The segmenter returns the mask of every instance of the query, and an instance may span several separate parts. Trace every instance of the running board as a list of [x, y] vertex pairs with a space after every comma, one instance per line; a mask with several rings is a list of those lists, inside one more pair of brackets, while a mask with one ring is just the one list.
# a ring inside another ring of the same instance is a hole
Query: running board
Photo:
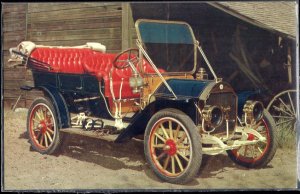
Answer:
[[103, 133], [103, 131], [99, 130], [84, 130], [80, 128], [63, 128], [65, 129], [60, 129], [61, 132], [72, 134], [80, 135], [103, 140], [114, 142], [116, 138], [117, 138], [119, 134], [111, 134]]

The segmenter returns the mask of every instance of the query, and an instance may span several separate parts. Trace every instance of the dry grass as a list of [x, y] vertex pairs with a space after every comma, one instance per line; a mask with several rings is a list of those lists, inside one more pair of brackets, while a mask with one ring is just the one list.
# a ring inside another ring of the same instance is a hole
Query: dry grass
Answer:
[[297, 136], [296, 130], [291, 126], [289, 124], [291, 123], [286, 123], [288, 124], [284, 124], [277, 126], [277, 136], [278, 146], [281, 148], [287, 148], [294, 149], [296, 148]]

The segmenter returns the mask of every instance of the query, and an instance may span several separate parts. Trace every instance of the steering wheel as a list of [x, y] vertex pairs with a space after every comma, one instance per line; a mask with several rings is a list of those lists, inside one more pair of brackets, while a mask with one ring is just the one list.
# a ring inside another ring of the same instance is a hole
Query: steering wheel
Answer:
[[128, 49], [124, 51], [123, 51], [116, 56], [113, 62], [114, 67], [119, 69], [123, 69], [128, 67], [129, 66], [130, 66], [129, 62], [131, 62], [135, 67], [138, 62], [139, 49], [135, 49], [131, 48], [132, 49]]

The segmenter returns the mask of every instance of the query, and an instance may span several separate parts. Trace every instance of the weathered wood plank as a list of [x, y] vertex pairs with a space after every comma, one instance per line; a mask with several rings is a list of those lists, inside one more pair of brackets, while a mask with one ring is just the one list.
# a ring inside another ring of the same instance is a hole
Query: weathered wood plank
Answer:
[[122, 50], [123, 50], [130, 47], [130, 41], [131, 43], [130, 36], [130, 26], [128, 18], [129, 18], [129, 8], [130, 10], [129, 4], [125, 3], [123, 3], [122, 6]]
[[43, 21], [52, 20], [52, 21], [57, 20], [67, 20], [65, 21], [83, 18], [97, 18], [107, 16], [119, 16], [121, 15], [121, 11], [116, 9], [113, 11], [107, 11], [97, 7], [94, 8], [86, 8], [78, 9], [62, 10], [50, 12], [40, 13], [28, 13], [28, 22], [31, 23]]
[[12, 41], [16, 41], [16, 42], [20, 41], [25, 40], [25, 35], [20, 33], [17, 35], [11, 35], [13, 36], [9, 35], [5, 36], [4, 39], [4, 44], [7, 42]]
[[11, 81], [6, 81], [3, 83], [4, 89], [4, 90], [9, 89], [18, 89], [24, 84], [24, 80], [9, 80]]
[[10, 41], [5, 41], [2, 49], [5, 50], [9, 50], [9, 48], [15, 47], [22, 41], [24, 40], [12, 40]]
[[[14, 98], [16, 99], [20, 94], [21, 96], [22, 91], [21, 90], [11, 89], [7, 89], [5, 90], [4, 90], [3, 94], [4, 98]], [[23, 99], [25, 97], [24, 95]]]
[[[4, 98], [4, 108], [11, 109], [14, 104], [16, 103], [17, 97], [13, 97], [15, 98]], [[16, 107], [17, 108], [29, 108], [29, 106], [25, 99], [23, 98], [24, 99], [20, 99]]]
[[3, 27], [2, 29], [4, 33], [10, 32], [21, 31], [25, 31], [26, 29], [26, 22], [22, 21], [17, 22], [5, 23], [4, 22]]
[[3, 2], [2, 7], [3, 14], [15, 12], [24, 13], [26, 12], [27, 3], [4, 3]]
[[5, 82], [5, 81], [16, 80], [24, 80], [25, 78], [25, 69], [23, 68], [4, 68], [4, 73], [3, 78], [4, 76], [4, 84]]
[[53, 31], [68, 30], [85, 29], [91, 29], [112, 28], [116, 28], [121, 26], [121, 18], [119, 17], [109, 17], [105, 18], [98, 18], [93, 20], [93, 22], [92, 23], [89, 19], [85, 19], [73, 20], [68, 22], [62, 21], [58, 21], [38, 22], [28, 24], [28, 33], [38, 31], [44, 32], [42, 31], [49, 31], [50, 28], [52, 32]]
[[70, 40], [91, 39], [103, 39], [110, 38], [121, 37], [121, 30], [118, 28], [105, 28], [101, 29], [88, 29], [74, 30], [54, 31], [34, 32], [29, 33], [27, 38], [33, 41], [45, 41], [66, 40]]
[[12, 12], [8, 12], [10, 13], [5, 13], [7, 14], [3, 15], [3, 20], [4, 18], [5, 22], [11, 22], [23, 20], [26, 21], [24, 20], [26, 17], [26, 13]]
[[33, 12], [40, 12], [53, 11], [71, 9], [89, 8], [92, 7], [109, 7], [116, 6], [121, 7], [119, 2], [109, 2], [111, 3], [105, 2], [106, 3], [100, 2], [96, 3], [88, 2], [81, 2], [79, 3], [73, 2], [71, 3], [29, 3], [28, 6], [28, 12], [32, 13]]

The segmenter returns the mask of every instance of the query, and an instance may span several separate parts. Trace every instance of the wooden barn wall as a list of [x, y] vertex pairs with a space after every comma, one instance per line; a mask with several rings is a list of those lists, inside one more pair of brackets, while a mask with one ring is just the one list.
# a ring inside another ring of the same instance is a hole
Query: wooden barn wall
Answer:
[[[9, 54], [8, 48], [17, 46], [21, 41], [26, 40], [31, 41], [35, 43], [44, 45], [71, 46], [83, 45], [87, 42], [99, 42], [107, 47], [107, 52], [116, 53], [131, 46], [132, 44], [132, 31], [133, 25], [129, 3], [107, 2], [103, 3], [89, 2], [83, 3], [37, 3], [11, 4], [5, 3], [2, 8], [3, 14], [3, 19], [4, 69], [4, 102], [10, 106], [14, 103], [21, 93], [19, 88], [25, 80], [32, 80], [30, 72], [21, 67], [15, 68], [9, 68], [7, 62]], [[18, 107], [28, 107], [34, 98], [41, 93], [31, 92], [26, 92], [18, 103]], [[124, 26], [124, 20], [130, 18], [129, 25]], [[127, 36], [123, 35], [127, 32]]]
[[82, 45], [88, 42], [99, 42], [107, 46], [107, 52], [117, 52], [121, 50], [121, 39], [122, 5], [119, 3], [28, 3], [28, 35], [27, 39], [36, 43], [37, 44], [64, 46], [71, 46]]
[[[3, 88], [5, 104], [11, 105], [12, 102], [16, 100], [20, 93], [19, 87], [21, 86], [25, 79], [25, 73], [24, 68], [9, 68], [7, 61], [9, 58], [9, 48], [14, 47], [22, 41], [26, 40], [26, 20], [27, 4], [23, 3], [14, 4], [10, 3], [2, 4], [2, 48], [2, 60], [1, 64], [3, 65]], [[25, 106], [25, 96], [23, 96], [20, 101], [20, 106]]]

